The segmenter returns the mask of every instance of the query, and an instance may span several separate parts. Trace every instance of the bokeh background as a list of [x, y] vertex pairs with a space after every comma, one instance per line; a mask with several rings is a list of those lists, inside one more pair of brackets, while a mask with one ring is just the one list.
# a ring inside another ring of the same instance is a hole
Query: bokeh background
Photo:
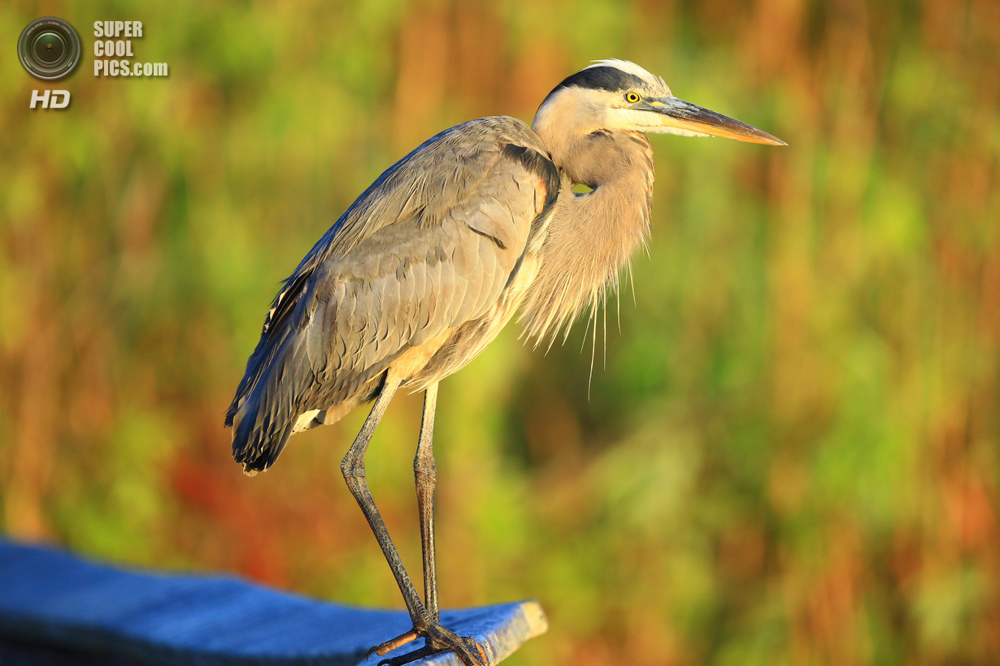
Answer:
[[[523, 647], [510, 664], [984, 664], [1000, 662], [1000, 6], [995, 0], [505, 1], [216, 2], [15, 2], [0, 4], [0, 530], [12, 537], [50, 542], [126, 565], [235, 573], [282, 588], [352, 604], [402, 607], [394, 582], [339, 473], [339, 462], [365, 414], [296, 437], [273, 471], [249, 480], [232, 461], [222, 419], [279, 282], [359, 192], [385, 168], [433, 132], [475, 116], [506, 113], [527, 120], [553, 85], [594, 58], [626, 57], [663, 76], [678, 96], [760, 126], [790, 143], [786, 149], [674, 137], [653, 138], [657, 164], [653, 238], [593, 346], [579, 323], [566, 344], [545, 354], [523, 345], [513, 324], [478, 360], [442, 384], [437, 431], [441, 595], [447, 607], [538, 597], [548, 612], [551, 630]], [[419, 577], [419, 541], [411, 472], [421, 397], [400, 396], [378, 431], [368, 460], [372, 490], [412, 572]], [[16, 37], [31, 18], [65, 17], [82, 33], [85, 57], [72, 78], [50, 86], [29, 78], [15, 59]], [[167, 79], [105, 79], [92, 76], [94, 19], [142, 20], [145, 35], [134, 42], [135, 62], [168, 62]], [[31, 89], [70, 89], [72, 106], [63, 112], [28, 110]]]

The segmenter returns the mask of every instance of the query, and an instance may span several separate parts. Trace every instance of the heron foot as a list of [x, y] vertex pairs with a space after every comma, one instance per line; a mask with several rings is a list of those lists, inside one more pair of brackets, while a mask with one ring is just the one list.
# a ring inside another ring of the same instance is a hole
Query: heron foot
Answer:
[[485, 648], [472, 638], [459, 636], [435, 622], [428, 620], [401, 635], [375, 646], [369, 651], [368, 656], [374, 653], [381, 656], [420, 637], [424, 637], [426, 641], [425, 646], [409, 653], [380, 661], [377, 666], [401, 666], [433, 654], [450, 650], [456, 654], [466, 666], [491, 666]]

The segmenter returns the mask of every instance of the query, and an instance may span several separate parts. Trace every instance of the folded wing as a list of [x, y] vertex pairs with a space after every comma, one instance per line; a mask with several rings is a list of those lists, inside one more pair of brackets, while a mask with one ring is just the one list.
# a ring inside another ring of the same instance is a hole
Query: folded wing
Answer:
[[383, 174], [324, 235], [285, 282], [265, 320], [262, 335], [227, 414], [226, 424], [233, 426], [233, 453], [248, 473], [268, 468], [292, 433], [325, 422], [331, 422], [358, 403], [372, 398], [387, 367], [400, 355], [486, 313], [510, 283], [539, 218], [556, 196], [559, 178], [539, 140], [524, 123], [510, 118], [486, 118], [456, 126], [429, 140]]

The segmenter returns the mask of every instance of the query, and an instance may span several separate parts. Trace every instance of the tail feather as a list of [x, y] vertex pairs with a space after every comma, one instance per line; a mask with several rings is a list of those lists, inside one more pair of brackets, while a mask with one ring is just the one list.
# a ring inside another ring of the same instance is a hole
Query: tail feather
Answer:
[[294, 403], [302, 398], [303, 389], [292, 372], [301, 352], [300, 336], [295, 327], [283, 322], [281, 326], [269, 329], [267, 324], [255, 351], [248, 360], [246, 371], [226, 415], [225, 426], [233, 428], [232, 450], [234, 459], [243, 465], [244, 471], [249, 474], [265, 470], [273, 464], [291, 436], [299, 405]]
[[[281, 409], [281, 400], [274, 400], [277, 387], [273, 386], [274, 365], [281, 362], [280, 348], [267, 355], [266, 365], [253, 374], [249, 363], [247, 376], [240, 388], [227, 414], [226, 424], [233, 427], [232, 453], [235, 460], [243, 465], [244, 471], [249, 474], [267, 469], [277, 458], [291, 434], [292, 420], [291, 409]], [[255, 359], [256, 354], [251, 359], [251, 365]]]
[[269, 468], [281, 453], [292, 433], [293, 423], [289, 420], [282, 424], [276, 423], [266, 415], [260, 414], [259, 405], [255, 395], [238, 411], [233, 420], [233, 433], [232, 450], [235, 461], [241, 464], [245, 473], [252, 475]]

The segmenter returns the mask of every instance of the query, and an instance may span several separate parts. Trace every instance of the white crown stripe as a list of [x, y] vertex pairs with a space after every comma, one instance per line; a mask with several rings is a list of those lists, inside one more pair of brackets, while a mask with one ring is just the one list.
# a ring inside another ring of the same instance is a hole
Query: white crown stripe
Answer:
[[652, 74], [640, 66], [630, 61], [615, 59], [592, 60], [592, 64], [583, 69], [589, 69], [599, 67], [610, 67], [618, 69], [623, 72], [631, 74], [651, 83], [657, 83], [661, 85], [666, 85], [662, 78]]

